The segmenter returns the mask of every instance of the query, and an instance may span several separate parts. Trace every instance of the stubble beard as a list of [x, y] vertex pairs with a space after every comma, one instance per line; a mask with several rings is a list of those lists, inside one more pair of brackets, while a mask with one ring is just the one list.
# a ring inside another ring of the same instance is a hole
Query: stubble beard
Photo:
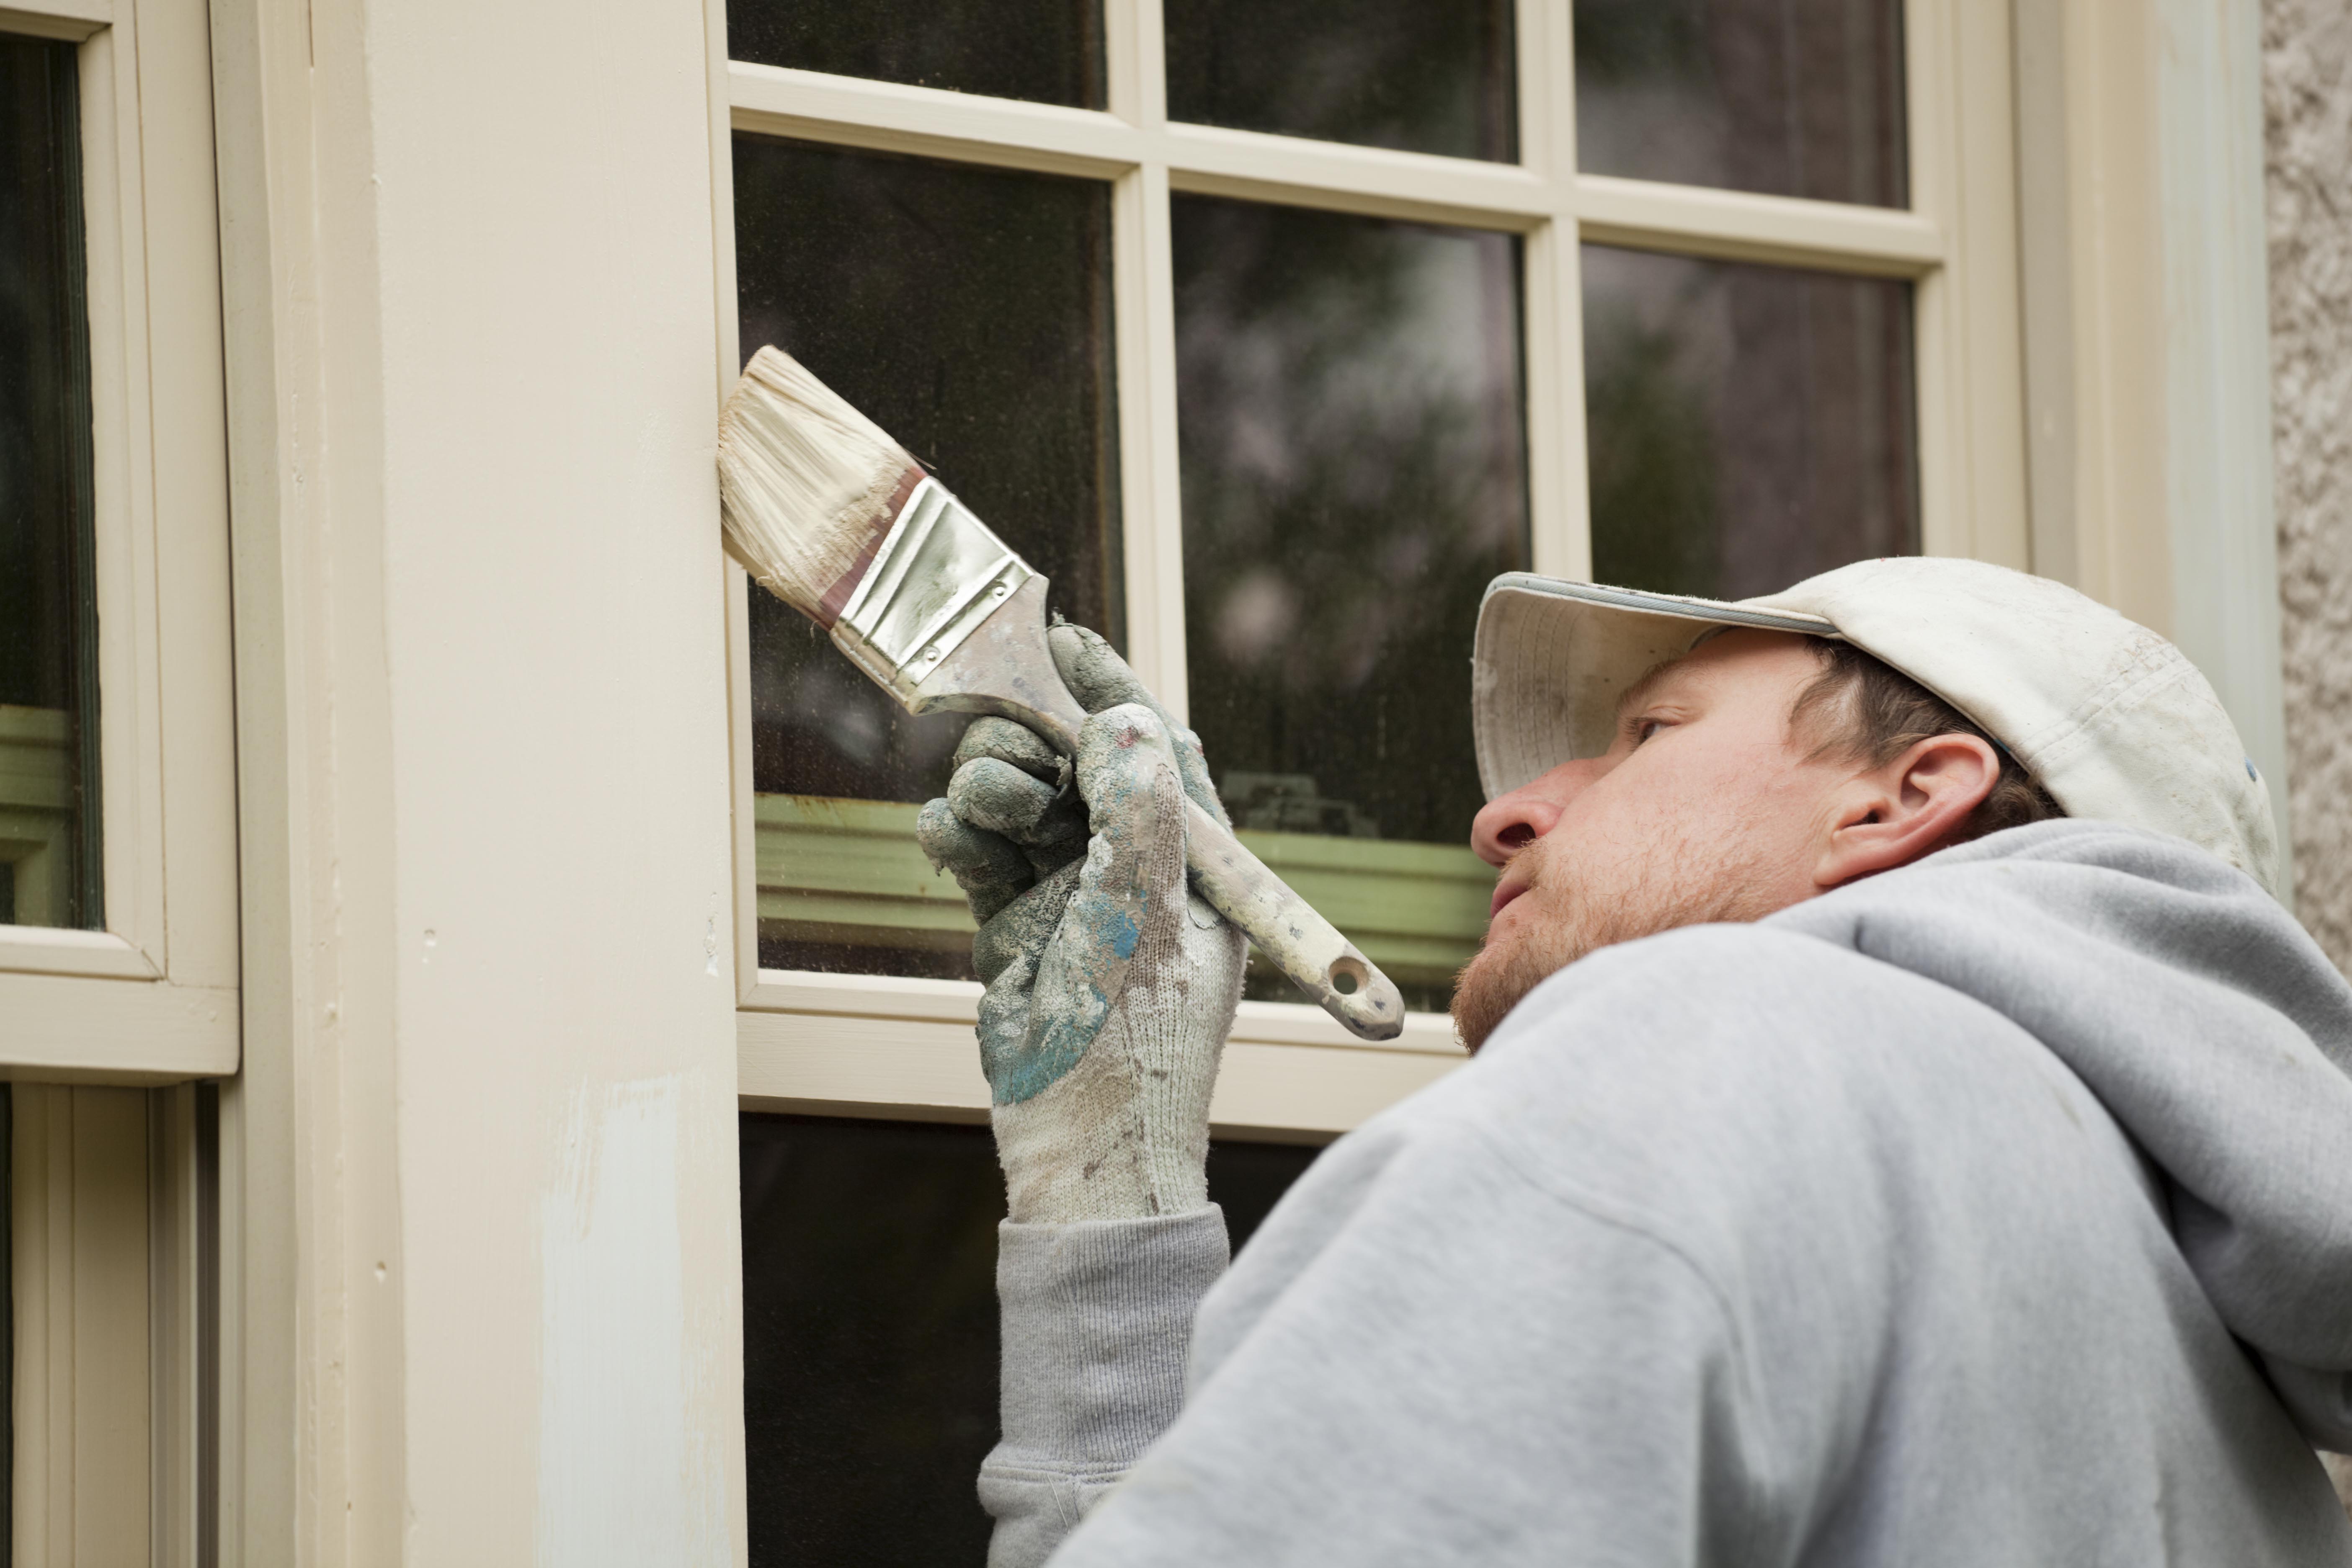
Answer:
[[1539, 840], [1520, 853], [1543, 857], [1534, 864], [1535, 879], [1517, 902], [1541, 899], [1538, 921], [1521, 921], [1517, 931], [1499, 943], [1490, 931], [1480, 950], [1457, 974], [1450, 1015], [1466, 1048], [1475, 1054], [1526, 996], [1551, 976], [1595, 951], [1688, 925], [1759, 920], [1781, 905], [1761, 896], [1763, 856], [1720, 845], [1704, 856], [1688, 837], [1663, 837], [1650, 851], [1612, 867], [1578, 867], [1547, 840]]

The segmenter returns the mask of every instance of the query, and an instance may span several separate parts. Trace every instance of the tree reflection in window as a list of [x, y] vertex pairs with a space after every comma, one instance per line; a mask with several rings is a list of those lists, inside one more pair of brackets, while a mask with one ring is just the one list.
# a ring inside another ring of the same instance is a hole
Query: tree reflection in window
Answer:
[[1481, 800], [1470, 731], [1466, 667], [1480, 595], [1490, 578], [1528, 563], [1517, 239], [1509, 236], [1180, 195], [1174, 223], [1186, 616], [1192, 720], [1241, 826], [1461, 845]]
[[1583, 250], [1585, 364], [1594, 577], [1602, 582], [1666, 592], [1735, 598], [1764, 594], [1851, 561], [1919, 550], [1910, 287], [1899, 281], [1678, 258], [1590, 246]]

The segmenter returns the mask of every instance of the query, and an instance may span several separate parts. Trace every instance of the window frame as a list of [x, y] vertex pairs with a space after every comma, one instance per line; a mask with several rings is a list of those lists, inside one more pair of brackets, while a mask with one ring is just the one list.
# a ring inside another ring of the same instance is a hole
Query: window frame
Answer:
[[188, 1568], [211, 1559], [204, 1543], [214, 1519], [203, 1457], [212, 1446], [213, 1395], [203, 1342], [214, 1327], [207, 1309], [197, 1085], [184, 1083], [156, 1089], [66, 1084], [16, 1085], [9, 1111], [9, 1266], [15, 1313], [10, 1532], [15, 1562], [148, 1562], [159, 1568]]
[[[1201, 194], [1514, 233], [1522, 238], [1532, 567], [1555, 576], [1589, 576], [1580, 243], [1898, 279], [1913, 284], [1922, 547], [1927, 552], [2030, 565], [2010, 8], [1948, 0], [1906, 0], [1906, 130], [1911, 207], [1885, 209], [1577, 173], [1572, 44], [1568, 0], [1516, 0], [1521, 163], [1504, 164], [1171, 122], [1166, 113], [1160, 0], [1105, 0], [1108, 107], [1093, 111], [741, 62], [727, 58], [725, 0], [705, 0], [710, 53], [719, 394], [731, 388], [738, 366], [730, 140], [736, 131], [1105, 181], [1113, 203], [1113, 289], [1129, 663], [1180, 718], [1187, 710], [1170, 195]], [[985, 1116], [989, 1095], [971, 1043], [980, 986], [968, 982], [760, 970], [745, 574], [730, 565], [727, 614], [733, 745], [740, 1100], [745, 1109], [953, 1119]], [[1305, 1004], [1244, 1002], [1231, 1037], [1211, 1116], [1221, 1134], [1313, 1139], [1333, 1136], [1466, 1059], [1447, 1019], [1417, 1013], [1397, 1041], [1363, 1043]]]
[[17, 0], [0, 9], [0, 30], [72, 42], [78, 47], [91, 397], [104, 929], [83, 931], [0, 924], [0, 1073], [16, 1079], [160, 1083], [235, 1072], [238, 1059], [238, 940], [226, 429], [207, 10], [194, 0]]

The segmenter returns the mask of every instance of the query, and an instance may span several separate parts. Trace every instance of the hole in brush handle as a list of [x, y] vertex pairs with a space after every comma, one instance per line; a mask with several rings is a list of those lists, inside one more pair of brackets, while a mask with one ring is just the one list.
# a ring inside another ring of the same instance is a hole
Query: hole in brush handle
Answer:
[[1328, 994], [1318, 999], [1326, 1011], [1359, 1037], [1373, 1040], [1395, 1038], [1402, 1031], [1404, 1010], [1401, 991], [1381, 971], [1352, 952], [1334, 962], [1327, 974]]
[[1359, 1038], [1393, 1038], [1402, 1030], [1403, 1012], [1401, 992], [1327, 920], [1195, 803], [1187, 802], [1187, 862], [1202, 896], [1255, 942], [1259, 952]]

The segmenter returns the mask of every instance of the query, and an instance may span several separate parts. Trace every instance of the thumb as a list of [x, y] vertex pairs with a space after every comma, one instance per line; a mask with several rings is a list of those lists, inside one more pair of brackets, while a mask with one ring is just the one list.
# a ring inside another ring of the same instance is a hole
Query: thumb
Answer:
[[1099, 714], [1114, 707], [1129, 704], [1144, 707], [1165, 727], [1184, 793], [1223, 826], [1231, 823], [1213, 787], [1197, 734], [1176, 721], [1106, 640], [1087, 627], [1059, 621], [1048, 631], [1048, 646], [1066, 685], [1089, 714]]
[[1047, 642], [1063, 681], [1088, 713], [1098, 713], [1114, 706], [1131, 703], [1147, 707], [1164, 721], [1168, 718], [1154, 697], [1106, 639], [1088, 628], [1059, 620], [1048, 630]]
[[[1181, 900], [1183, 887], [1183, 813], [1179, 761], [1170, 731], [1160, 714], [1139, 704], [1121, 704], [1089, 718], [1080, 733], [1073, 765], [1079, 791], [1087, 805], [1092, 836], [1087, 873], [1081, 882], [1081, 898], [1097, 877], [1103, 895], [1150, 901]], [[1138, 909], [1139, 928], [1147, 911]]]
[[1159, 718], [1140, 706], [1128, 703], [1097, 715], [1081, 731], [1076, 761], [1077, 784], [1090, 809], [1093, 837], [1065, 914], [1039, 962], [1024, 1037], [987, 1067], [997, 1103], [1019, 1103], [1043, 1091], [1077, 1065], [1118, 1000], [1136, 961], [1171, 941], [1173, 921], [1185, 918], [1182, 800], [1175, 757]]

